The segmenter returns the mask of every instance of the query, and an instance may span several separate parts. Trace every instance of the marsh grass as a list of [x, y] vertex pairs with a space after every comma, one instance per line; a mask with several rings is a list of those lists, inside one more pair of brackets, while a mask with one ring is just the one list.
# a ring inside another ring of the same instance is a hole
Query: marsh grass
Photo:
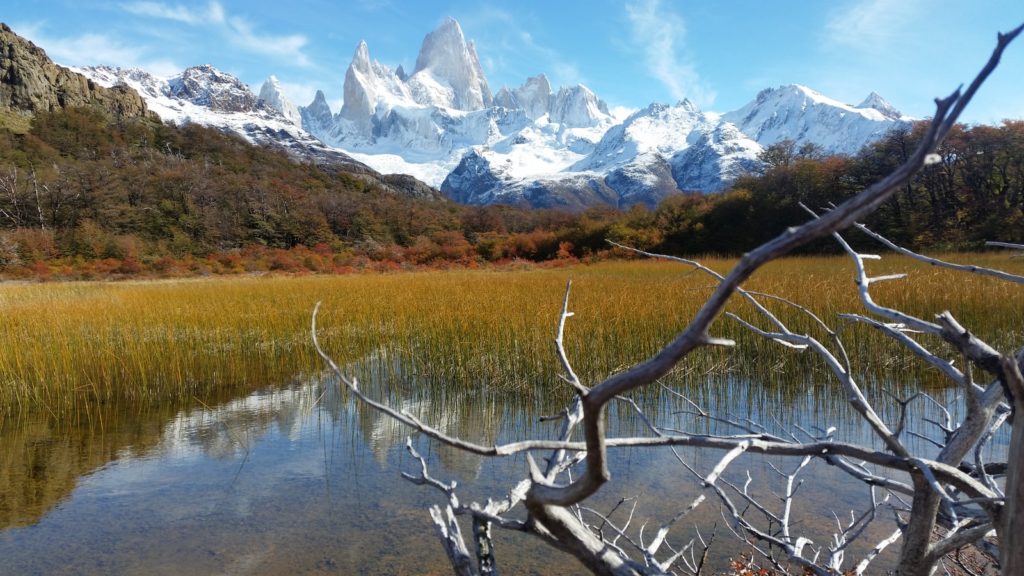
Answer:
[[[559, 382], [552, 340], [566, 279], [574, 280], [566, 344], [579, 374], [590, 383], [643, 358], [659, 348], [689, 321], [714, 286], [709, 278], [671, 262], [623, 261], [548, 270], [506, 271], [457, 270], [373, 275], [244, 278], [104, 283], [0, 284], [0, 415], [44, 411], [60, 419], [87, 419], [105, 409], [141, 410], [156, 405], [192, 403], [289, 383], [320, 373], [323, 368], [309, 341], [309, 318], [314, 302], [323, 301], [320, 323], [324, 346], [363, 377], [376, 379], [383, 395], [415, 385], [441, 395], [458, 395], [469, 389], [500, 398], [568, 395], [567, 387]], [[757, 273], [747, 284], [748, 289], [776, 293], [809, 307], [841, 332], [848, 346], [866, 380], [888, 386], [934, 384], [940, 382], [905, 353], [868, 328], [843, 324], [835, 314], [859, 310], [849, 260], [837, 257], [807, 257], [782, 260]], [[977, 333], [1004, 350], [1022, 340], [1024, 317], [1020, 287], [931, 268], [902, 258], [890, 257], [872, 265], [872, 274], [909, 271], [911, 280], [883, 283], [873, 289], [878, 301], [927, 317], [948, 308]], [[828, 381], [821, 364], [809, 354], [795, 354], [749, 334], [724, 317], [713, 326], [713, 334], [738, 340], [736, 350], [704, 350], [678, 367], [674, 380], [692, 381], [723, 374], [762, 381], [783, 398]], [[998, 254], [970, 254], [949, 257], [1023, 272], [1024, 262]], [[769, 304], [794, 328], [822, 335], [805, 317], [781, 303]], [[762, 326], [747, 304], [734, 300], [732, 310]], [[710, 267], [726, 272], [729, 260], [709, 260]]]

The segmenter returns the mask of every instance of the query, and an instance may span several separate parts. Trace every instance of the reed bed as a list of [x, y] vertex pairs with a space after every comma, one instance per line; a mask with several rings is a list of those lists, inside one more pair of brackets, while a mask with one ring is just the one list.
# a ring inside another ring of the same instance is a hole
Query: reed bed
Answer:
[[[567, 347], [580, 377], [591, 382], [638, 361], [659, 348], [689, 321], [714, 286], [708, 277], [679, 264], [652, 261], [622, 261], [544, 270], [457, 270], [345, 276], [269, 277], [104, 283], [0, 284], [0, 416], [45, 411], [60, 419], [80, 419], [113, 406], [126, 410], [205, 401], [309, 378], [324, 369], [309, 341], [309, 317], [315, 301], [323, 301], [320, 323], [324, 347], [362, 377], [376, 380], [382, 393], [416, 386], [441, 396], [462, 394], [469, 390], [496, 398], [568, 395], [567, 385], [560, 383], [552, 343], [566, 280], [573, 279]], [[837, 257], [800, 257], [775, 262], [748, 281], [747, 288], [777, 294], [806, 305], [841, 331], [852, 355], [861, 359], [865, 380], [885, 385], [938, 382], [925, 368], [869, 328], [845, 325], [834, 317], [839, 312], [860, 311], [848, 259]], [[888, 256], [871, 267], [874, 274], [908, 271], [912, 278], [872, 288], [879, 301], [926, 317], [949, 308], [968, 327], [1004, 350], [1024, 340], [1024, 316], [1020, 286], [936, 269], [902, 258]], [[796, 354], [749, 334], [736, 323], [723, 317], [711, 332], [740, 342], [736, 350], [704, 350], [678, 368], [676, 380], [701, 381], [724, 374], [763, 382], [783, 398], [828, 381], [820, 362], [808, 354]], [[998, 254], [969, 254], [952, 258], [1024, 272], [1024, 262]], [[769, 304], [795, 329], [817, 331], [805, 316], [780, 302]], [[736, 299], [733, 311], [765, 327], [748, 306]], [[726, 272], [732, 261], [708, 260], [710, 267]]]

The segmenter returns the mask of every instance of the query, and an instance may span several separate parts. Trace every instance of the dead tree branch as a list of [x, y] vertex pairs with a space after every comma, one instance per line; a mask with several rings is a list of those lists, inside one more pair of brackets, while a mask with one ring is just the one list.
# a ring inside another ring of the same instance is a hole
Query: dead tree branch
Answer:
[[[872, 486], [885, 487], [898, 503], [902, 493], [912, 497], [906, 522], [878, 543], [854, 568], [860, 574], [883, 549], [902, 538], [899, 570], [904, 575], [930, 575], [944, 554], [995, 529], [999, 536], [1002, 566], [1006, 573], [1024, 573], [1024, 516], [1015, 512], [1024, 498], [1024, 466], [1009, 465], [1004, 498], [983, 465], [975, 468], [964, 460], [993, 431], [1000, 405], [1005, 398], [1013, 411], [1024, 401], [1024, 386], [1019, 357], [999, 353], [944, 312], [934, 323], [874, 302], [870, 285], [900, 279], [902, 275], [869, 276], [864, 262], [878, 257], [855, 252], [839, 234], [892, 198], [929, 162], [973, 96], [997, 65], [1006, 47], [1022, 32], [1024, 25], [999, 36], [990, 58], [968, 87], [936, 101], [936, 110], [915, 151], [890, 174], [833, 209], [786, 231], [743, 256], [728, 274], [721, 275], [693, 260], [672, 257], [713, 277], [718, 284], [686, 328], [651, 357], [590, 387], [582, 383], [569, 362], [563, 338], [567, 318], [571, 317], [567, 284], [554, 344], [566, 378], [578, 396], [561, 415], [562, 427], [557, 440], [524, 440], [486, 447], [445, 433], [409, 413], [372, 398], [327, 355], [317, 339], [316, 316], [320, 304], [314, 309], [311, 327], [315, 349], [357, 401], [431, 439], [468, 453], [496, 457], [525, 452], [529, 473], [499, 505], [459, 504], [454, 486], [431, 478], [422, 458], [419, 475], [407, 475], [411, 480], [434, 487], [447, 497], [445, 511], [434, 506], [430, 511], [456, 574], [471, 574], [488, 562], [480, 552], [475, 568], [454, 517], [468, 513], [479, 527], [490, 523], [531, 533], [552, 546], [573, 555], [593, 573], [613, 575], [663, 574], [681, 555], [675, 551], [662, 561], [655, 558], [675, 520], [660, 528], [654, 541], [645, 547], [642, 538], [630, 535], [632, 516], [619, 526], [604, 515], [597, 530], [584, 521], [585, 502], [610, 479], [609, 449], [621, 447], [700, 447], [723, 451], [718, 463], [705, 474], [692, 469], [703, 487], [714, 492], [727, 511], [730, 526], [780, 571], [792, 564], [813, 574], [834, 574], [840, 567], [851, 542], [861, 536], [881, 503], [872, 495], [872, 508], [840, 524], [831, 544], [817, 543], [795, 531], [791, 508], [799, 485], [795, 478], [814, 459], [819, 459]], [[734, 316], [747, 329], [788, 347], [811, 350], [825, 363], [858, 413], [871, 427], [882, 449], [811, 436], [807, 441], [754, 432], [743, 437], [688, 434], [647, 422], [653, 436], [612, 438], [607, 435], [607, 404], [657, 382], [697, 348], [730, 345], [735, 343], [712, 336], [709, 331], [735, 293], [748, 300], [768, 329]], [[936, 457], [916, 454], [900, 440], [908, 400], [902, 403], [901, 422], [891, 428], [861, 392], [841, 339], [821, 319], [807, 311], [827, 332], [832, 348], [809, 335], [795, 333], [741, 285], [762, 266], [808, 243], [833, 234], [854, 262], [859, 294], [868, 316], [850, 318], [872, 325], [945, 374], [966, 392], [969, 404], [963, 422], [952, 426]], [[787, 474], [782, 512], [774, 512], [747, 490], [722, 477], [742, 453], [801, 458], [800, 463]], [[917, 342], [918, 337], [938, 337], [996, 380], [986, 388], [975, 385], [969, 371], [955, 368]], [[941, 510], [953, 527], [942, 540], [931, 540]], [[1011, 453], [1024, 453], [1024, 436], [1019, 425], [1012, 430]], [[513, 522], [502, 516], [521, 502], [526, 510], [526, 520]], [[870, 472], [868, 464], [911, 478], [909, 483]], [[533, 455], [538, 450], [551, 451], [543, 470]], [[762, 514], [770, 527], [755, 524], [746, 514]], [[627, 542], [641, 554], [635, 561], [619, 543]], [[575, 429], [582, 429], [583, 441], [571, 441]]]

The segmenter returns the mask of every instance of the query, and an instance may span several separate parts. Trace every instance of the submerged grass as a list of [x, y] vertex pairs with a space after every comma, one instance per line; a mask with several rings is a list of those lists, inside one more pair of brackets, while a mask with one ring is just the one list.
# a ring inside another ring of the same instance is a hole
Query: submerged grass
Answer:
[[[322, 299], [321, 339], [331, 353], [363, 375], [401, 373], [397, 386], [424, 386], [441, 395], [471, 389], [498, 395], [569, 394], [559, 379], [552, 341], [566, 279], [574, 280], [566, 342], [577, 371], [589, 383], [648, 356], [685, 326], [713, 288], [712, 280], [676, 263], [612, 262], [549, 270], [511, 271], [440, 271], [374, 275], [242, 278], [106, 283], [0, 284], [0, 414], [45, 411], [61, 419], [81, 419], [110, 406], [141, 410], [156, 405], [201, 401], [288, 383], [323, 370], [309, 339], [309, 316], [314, 303]], [[849, 259], [834, 257], [789, 258], [768, 266], [746, 284], [749, 289], [780, 294], [812, 309], [841, 331], [853, 357], [869, 359], [862, 367], [868, 380], [890, 384], [903, 381], [930, 382], [929, 372], [871, 329], [843, 324], [834, 315], [859, 310]], [[1021, 287], [983, 278], [955, 274], [889, 255], [881, 263], [871, 263], [873, 274], [909, 271], [911, 279], [874, 286], [876, 300], [927, 317], [949, 308], [965, 325], [1003, 350], [1024, 340], [1024, 308], [1019, 306]], [[751, 335], [724, 317], [713, 326], [714, 335], [738, 339], [737, 350], [705, 350], [679, 367], [679, 378], [731, 372], [777, 386], [782, 397], [827, 379], [820, 362]], [[996, 254], [971, 254], [956, 259], [1024, 272], [1024, 262]], [[796, 329], [815, 331], [807, 319], [781, 303], [769, 304]], [[735, 299], [733, 311], [765, 327], [747, 305]], [[731, 261], [709, 260], [710, 267], [726, 272]]]

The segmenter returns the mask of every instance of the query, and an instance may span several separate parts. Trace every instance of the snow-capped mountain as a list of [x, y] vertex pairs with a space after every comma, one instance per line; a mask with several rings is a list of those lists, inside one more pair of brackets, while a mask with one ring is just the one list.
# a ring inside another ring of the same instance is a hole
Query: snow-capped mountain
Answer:
[[496, 95], [492, 95], [472, 41], [467, 41], [457, 21], [448, 19], [424, 38], [412, 75], [372, 60], [367, 42], [359, 42], [344, 78], [344, 105], [333, 116], [324, 98], [318, 96], [309, 106], [300, 108], [304, 128], [327, 144], [341, 148], [380, 171], [409, 173], [431, 184], [439, 186], [470, 149], [497, 165], [509, 165], [516, 178], [561, 171], [585, 156], [614, 122], [606, 104], [583, 85], [561, 88], [556, 94], [545, 76], [536, 76], [517, 89], [501, 88]]
[[494, 104], [509, 109], [522, 109], [531, 120], [536, 120], [550, 111], [552, 94], [550, 82], [544, 74], [529, 78], [521, 87], [511, 90], [506, 87], [501, 88], [494, 98]]
[[857, 107], [859, 109], [875, 109], [887, 118], [894, 120], [900, 120], [905, 118], [896, 108], [874, 91], [872, 91], [865, 100], [860, 103]]
[[854, 154], [866, 144], [883, 136], [901, 116], [895, 109], [874, 92], [859, 106], [855, 107], [832, 99], [802, 85], [789, 85], [778, 88], [762, 90], [752, 102], [737, 110], [723, 115], [722, 119], [733, 124], [763, 146], [777, 143], [787, 139], [800, 143], [814, 143], [828, 153]]
[[636, 203], [655, 204], [666, 195], [683, 191], [717, 192], [737, 177], [757, 167], [763, 148], [787, 139], [816, 145], [824, 153], [853, 154], [897, 125], [910, 121], [874, 91], [857, 107], [834, 100], [801, 85], [764, 89], [749, 104], [728, 113], [702, 111], [686, 99], [674, 105], [653, 104], [623, 119], [613, 117], [604, 101], [582, 84], [554, 89], [545, 74], [534, 75], [517, 87], [501, 87], [492, 94], [473, 42], [467, 41], [458, 22], [449, 18], [425, 37], [411, 74], [372, 59], [368, 43], [359, 42], [344, 76], [342, 109], [332, 111], [322, 90], [308, 106], [296, 107], [286, 99], [275, 76], [267, 79], [256, 96], [243, 82], [210, 66], [195, 66], [172, 78], [158, 79], [140, 70], [89, 68], [78, 70], [102, 85], [126, 84], [139, 91], [156, 114], [178, 124], [195, 122], [238, 133], [253, 143], [280, 145], [301, 158], [332, 154], [355, 164], [363, 163], [382, 173], [409, 174], [439, 188], [448, 196], [462, 203], [502, 203], [579, 208], [598, 203], [624, 207]]
[[[282, 96], [276, 79], [272, 77], [265, 83], [259, 98], [240, 80], [209, 65], [189, 67], [180, 74], [167, 78], [161, 78], [137, 68], [127, 69], [102, 66], [77, 68], [71, 68], [102, 86], [127, 85], [142, 95], [150, 109], [164, 121], [180, 125], [193, 123], [216, 128], [239, 135], [251, 143], [281, 148], [296, 157], [307, 160], [344, 164], [362, 171], [369, 171], [368, 167], [357, 162], [339, 150], [329, 148], [299, 126], [297, 109]], [[288, 109], [293, 109], [292, 118], [288, 118]]]
[[[637, 203], [655, 204], [667, 195], [682, 190], [720, 190], [726, 182], [756, 166], [761, 147], [730, 124], [722, 122], [718, 114], [701, 112], [691, 101], [685, 100], [674, 106], [653, 104], [607, 130], [590, 153], [558, 173], [531, 178], [517, 177], [509, 167], [494, 163], [486, 154], [469, 153], [442, 185], [442, 191], [461, 202], [479, 204], [499, 202], [552, 206], [562, 205], [573, 207], [585, 206], [589, 195], [618, 207]], [[578, 193], [559, 202], [567, 189], [582, 186], [592, 194]]]
[[719, 191], [741, 174], [756, 167], [763, 147], [787, 139], [816, 145], [825, 153], [854, 153], [906, 119], [874, 92], [859, 106], [846, 105], [797, 84], [763, 91], [750, 104], [730, 113], [703, 112], [687, 100], [672, 106], [653, 104], [617, 124], [603, 101], [583, 85], [553, 89], [546, 75], [533, 76], [517, 88], [502, 87], [492, 96], [472, 42], [466, 41], [458, 23], [450, 18], [425, 38], [412, 75], [373, 60], [365, 40], [358, 45], [345, 75], [343, 108], [333, 116], [321, 95], [301, 111], [305, 130], [383, 172], [408, 172], [440, 188], [447, 196], [465, 203], [509, 203], [548, 206], [582, 207], [596, 202], [623, 205], [639, 202], [654, 204], [667, 194], [682, 191]]
[[483, 73], [473, 42], [465, 40], [461, 27], [454, 19], [448, 18], [441, 26], [427, 35], [422, 44], [413, 74], [405, 81], [417, 102], [462, 110], [477, 110], [491, 105], [492, 96]]
[[284, 96], [280, 83], [276, 77], [272, 75], [264, 82], [261, 88], [258, 99], [260, 103], [272, 109], [276, 110], [289, 121], [296, 126], [301, 127], [302, 120], [297, 106], [291, 102]]
[[245, 84], [233, 76], [221, 72], [210, 65], [189, 67], [180, 74], [167, 80], [166, 87], [167, 95], [216, 112], [254, 112], [257, 108], [258, 100]]

